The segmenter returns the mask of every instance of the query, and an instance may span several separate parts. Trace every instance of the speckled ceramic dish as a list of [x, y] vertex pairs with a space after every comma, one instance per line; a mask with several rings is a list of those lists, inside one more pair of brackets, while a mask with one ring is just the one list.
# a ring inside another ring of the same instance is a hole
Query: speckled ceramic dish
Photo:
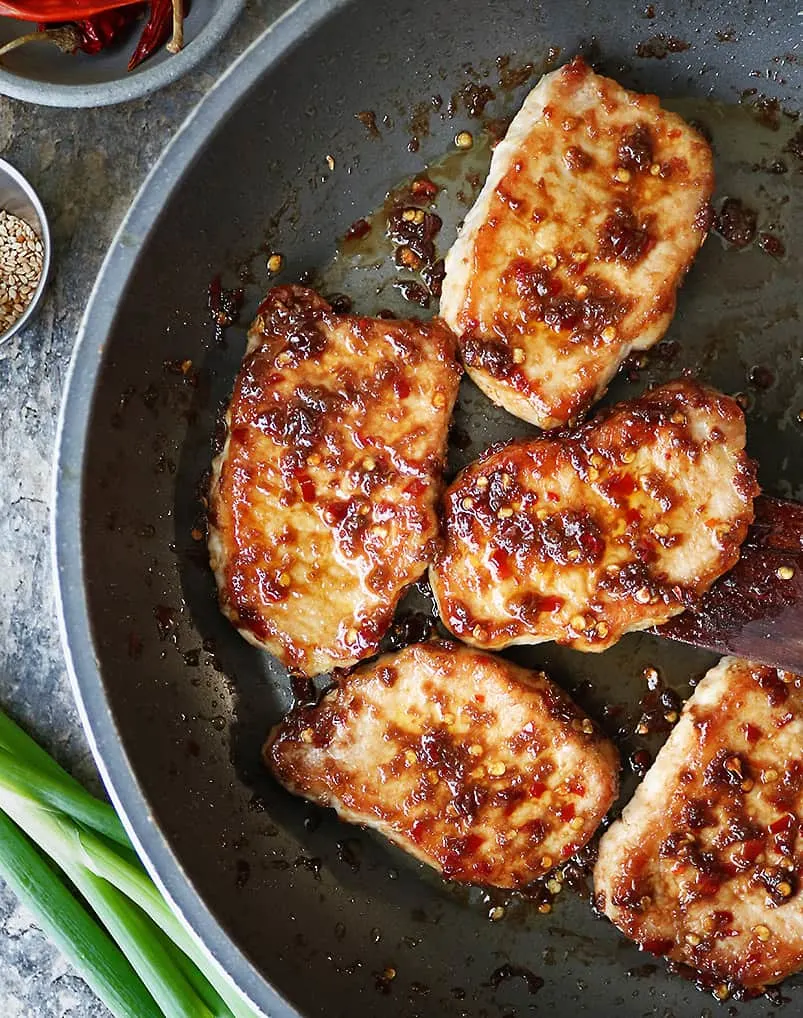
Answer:
[[[127, 64], [136, 44], [139, 28], [135, 27], [125, 42], [107, 52], [92, 55], [63, 53], [52, 44], [32, 43], [9, 53], [0, 64], [0, 95], [53, 107], [93, 107], [115, 104], [144, 96], [174, 81], [194, 66], [221, 41], [243, 9], [245, 0], [193, 0], [191, 10], [185, 22], [185, 47], [180, 53], [172, 55], [163, 48], [130, 73]], [[0, 46], [18, 36], [35, 30], [35, 24], [0, 17]]]

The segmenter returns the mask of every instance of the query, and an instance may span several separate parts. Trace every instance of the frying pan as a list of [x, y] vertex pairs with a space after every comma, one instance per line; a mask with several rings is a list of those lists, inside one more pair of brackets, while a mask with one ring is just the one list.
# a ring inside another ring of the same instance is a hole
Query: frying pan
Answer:
[[[620, 398], [687, 369], [729, 392], [741, 391], [748, 406], [750, 446], [768, 493], [800, 498], [803, 488], [800, 300], [800, 159], [784, 150], [795, 124], [768, 99], [800, 109], [799, 22], [792, 1], [663, 4], [508, 0], [307, 1], [294, 7], [243, 56], [197, 109], [145, 183], [103, 266], [75, 353], [60, 431], [54, 535], [62, 626], [77, 692], [109, 790], [156, 877], [209, 952], [269, 1016], [514, 1016], [569, 1008], [581, 1015], [697, 1015], [708, 1003], [695, 988], [625, 942], [613, 927], [593, 915], [583, 893], [563, 892], [548, 916], [527, 900], [449, 885], [377, 840], [282, 792], [262, 770], [258, 752], [267, 729], [292, 702], [292, 688], [282, 668], [238, 637], [219, 613], [199, 527], [199, 497], [218, 419], [244, 347], [244, 328], [268, 282], [265, 255], [278, 250], [287, 258], [282, 280], [317, 271], [330, 291], [340, 283], [362, 312], [405, 305], [367, 252], [356, 267], [331, 258], [350, 223], [380, 205], [387, 189], [451, 149], [458, 130], [482, 131], [462, 104], [450, 119], [447, 99], [470, 81], [490, 83], [496, 95], [485, 115], [511, 115], [545, 66], [580, 52], [628, 86], [670, 98], [698, 97], [693, 107], [713, 134], [722, 196], [739, 196], [758, 212], [758, 229], [781, 238], [787, 253], [777, 258], [753, 244], [739, 252], [710, 237], [685, 284], [669, 340], [645, 368], [619, 377], [607, 398]], [[643, 670], [652, 665], [681, 696], [714, 659], [706, 654], [634, 634], [603, 655], [582, 655], [551, 646], [516, 649], [516, 660], [545, 668], [620, 740], [627, 775], [629, 752], [653, 744], [632, 737], [645, 689]], [[457, 425], [469, 438], [453, 448], [452, 470], [493, 440], [527, 430], [490, 405], [465, 381]], [[207, 309], [207, 287], [220, 272], [225, 286], [244, 285], [242, 322], [217, 339]], [[532, 78], [498, 87], [498, 56], [534, 65]], [[439, 239], [444, 251], [464, 210], [456, 200]], [[763, 999], [738, 1005], [739, 1015], [767, 1015], [773, 1006]], [[785, 989], [801, 1008], [803, 985], [791, 979]], [[374, 110], [378, 133], [355, 116]]]

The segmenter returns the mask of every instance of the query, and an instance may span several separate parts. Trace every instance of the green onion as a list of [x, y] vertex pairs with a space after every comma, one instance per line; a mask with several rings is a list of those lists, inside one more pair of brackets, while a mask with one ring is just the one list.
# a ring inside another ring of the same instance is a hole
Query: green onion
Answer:
[[123, 954], [65, 886], [55, 872], [26, 837], [4, 814], [0, 811], [0, 868], [9, 887], [34, 916], [38, 924], [113, 1014], [125, 1018], [161, 1018], [161, 1013]]
[[[209, 960], [180, 921], [174, 915], [139, 862], [112, 807], [92, 796], [0, 711], [0, 871], [27, 901], [38, 901], [43, 924], [79, 970], [118, 1018], [258, 1018], [256, 1013]], [[60, 867], [122, 950], [120, 954], [97, 923], [89, 916], [14, 823], [18, 826]], [[64, 923], [53, 902], [66, 899], [72, 903]], [[129, 1006], [127, 995], [148, 1000], [149, 1007]], [[19, 875], [28, 871], [37, 876], [23, 887]], [[105, 971], [113, 975], [104, 981], [101, 977]]]

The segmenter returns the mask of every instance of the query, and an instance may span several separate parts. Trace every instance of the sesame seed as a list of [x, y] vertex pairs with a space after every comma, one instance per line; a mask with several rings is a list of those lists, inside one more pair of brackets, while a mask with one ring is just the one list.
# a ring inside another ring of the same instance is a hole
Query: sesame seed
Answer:
[[312, 466], [318, 466], [322, 461], [321, 455], [314, 453], [306, 458], [307, 465]]
[[419, 225], [423, 223], [425, 218], [425, 214], [423, 210], [419, 208], [407, 208], [402, 213], [402, 219], [409, 222]]
[[570, 621], [571, 628], [581, 633], [586, 627], [586, 620], [584, 616], [579, 614], [572, 617]]
[[514, 347], [512, 351], [512, 359], [515, 364], [523, 364], [526, 358], [525, 351], [520, 347]]
[[27, 308], [33, 298], [41, 277], [43, 266], [43, 250], [41, 241], [31, 226], [23, 220], [0, 209], [0, 334], [8, 331]]
[[410, 749], [405, 751], [404, 755], [405, 761], [410, 765], [414, 765], [417, 761], [417, 755], [414, 750]]
[[471, 133], [467, 131], [460, 131], [455, 138], [455, 143], [457, 148], [465, 150], [470, 149], [473, 145], [473, 137]]
[[646, 587], [642, 587], [635, 593], [635, 597], [636, 601], [642, 604], [646, 604], [650, 602], [651, 596], [649, 589]]
[[584, 824], [583, 818], [579, 816], [575, 816], [570, 820], [569, 825], [572, 829], [578, 831], [583, 828]]
[[561, 892], [562, 888], [562, 884], [557, 878], [551, 878], [546, 882], [546, 886], [549, 892], [555, 895]]
[[309, 744], [313, 742], [314, 734], [313, 729], [308, 727], [302, 730], [301, 735], [301, 739], [303, 743]]
[[373, 471], [376, 466], [376, 462], [373, 457], [366, 457], [363, 461], [363, 466], [366, 471]]
[[652, 176], [656, 176], [659, 175], [661, 168], [659, 163], [653, 163], [650, 167], [649, 171]]
[[583, 299], [589, 294], [589, 289], [587, 285], [583, 284], [577, 287], [576, 295], [579, 299]]
[[730, 992], [726, 984], [720, 984], [714, 989], [713, 993], [716, 998], [722, 1001], [726, 1000], [730, 996]]
[[468, 750], [469, 754], [475, 757], [481, 756], [483, 753], [483, 747], [479, 744], [471, 744]]
[[512, 517], [513, 513], [512, 508], [508, 507], [503, 507], [499, 509], [497, 514], [498, 518], [503, 519]]
[[694, 933], [688, 933], [685, 937], [686, 942], [690, 945], [694, 947], [699, 946], [703, 939], [698, 935]]
[[603, 622], [599, 622], [597, 626], [597, 634], [601, 639], [605, 639], [609, 634], [609, 628], [607, 624]]
[[611, 342], [616, 336], [616, 332], [613, 326], [607, 326], [602, 332], [602, 339], [607, 342]]
[[792, 887], [790, 883], [784, 881], [778, 884], [777, 887], [778, 893], [783, 897], [789, 897], [792, 893]]
[[789, 580], [793, 578], [794, 574], [794, 567], [787, 565], [781, 565], [776, 571], [777, 577], [782, 580]]
[[554, 254], [550, 253], [544, 257], [544, 263], [547, 268], [553, 270], [557, 267], [558, 263], [557, 257]]
[[742, 782], [741, 787], [742, 791], [747, 792], [751, 791], [754, 786], [754, 782], [750, 779], [747, 779]]
[[461, 504], [463, 509], [469, 510], [473, 507], [474, 503], [473, 498], [467, 496], [462, 499]]
[[615, 171], [614, 176], [616, 180], [622, 183], [626, 183], [630, 181], [631, 176], [630, 172], [626, 169], [620, 167]]
[[548, 855], [546, 855], [541, 858], [541, 865], [544, 870], [552, 869], [553, 864], [553, 859]]
[[778, 778], [778, 771], [773, 768], [769, 768], [769, 769], [762, 771], [761, 778], [762, 782], [766, 784], [775, 782]]
[[269, 273], [273, 275], [277, 274], [282, 270], [284, 263], [284, 259], [282, 255], [278, 253], [272, 253], [267, 260], [267, 268]]
[[285, 588], [289, 587], [291, 583], [291, 579], [288, 573], [282, 572], [278, 578], [279, 585]]
[[500, 920], [504, 917], [505, 913], [505, 908], [501, 906], [494, 906], [489, 910], [488, 917], [493, 923]]
[[488, 478], [484, 476], [479, 476], [476, 480], [475, 484], [478, 489], [482, 490], [486, 489], [489, 485]]
[[488, 773], [492, 776], [499, 777], [505, 774], [506, 768], [505, 764], [501, 761], [494, 761], [487, 766]]
[[752, 932], [756, 934], [760, 941], [767, 941], [770, 937], [770, 929], [762, 923], [752, 927]]
[[669, 533], [669, 526], [664, 523], [657, 523], [653, 528], [653, 533], [658, 536], [663, 537], [667, 536]]

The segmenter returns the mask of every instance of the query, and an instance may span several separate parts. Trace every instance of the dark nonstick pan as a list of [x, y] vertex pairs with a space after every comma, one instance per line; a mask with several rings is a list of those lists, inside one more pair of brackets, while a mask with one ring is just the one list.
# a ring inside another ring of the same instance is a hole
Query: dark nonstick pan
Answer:
[[[736, 197], [757, 216], [742, 248], [712, 235], [689, 275], [669, 337], [645, 364], [628, 366], [611, 388], [610, 401], [687, 370], [743, 399], [748, 411], [750, 448], [768, 494], [803, 498], [803, 332], [800, 328], [802, 139], [792, 114], [802, 106], [797, 7], [791, 2], [642, 3], [435, 0], [323, 2], [301, 3], [257, 42], [200, 106], [149, 178], [104, 265], [75, 355], [63, 419], [58, 466], [55, 536], [63, 627], [79, 696], [111, 792], [158, 879], [206, 946], [240, 986], [271, 1016], [465, 1016], [488, 1018], [567, 1010], [590, 1015], [691, 1015], [719, 1006], [593, 915], [580, 871], [546, 914], [537, 901], [451, 887], [370, 836], [285, 794], [264, 774], [258, 755], [266, 730], [292, 702], [292, 688], [284, 671], [238, 636], [218, 612], [204, 547], [200, 498], [220, 411], [243, 351], [245, 326], [268, 282], [265, 259], [274, 251], [285, 255], [282, 282], [311, 272], [326, 292], [346, 290], [360, 311], [418, 309], [404, 301], [380, 247], [331, 260], [350, 223], [381, 206], [386, 190], [454, 149], [456, 132], [468, 130], [480, 141], [489, 121], [513, 113], [542, 70], [580, 53], [631, 88], [656, 92], [711, 132], [718, 165], [717, 202]], [[629, 795], [637, 772], [666, 735], [660, 719], [712, 662], [712, 655], [634, 635], [603, 655], [581, 655], [550, 646], [516, 649], [516, 660], [546, 667], [620, 741]], [[492, 441], [524, 430], [464, 382], [452, 451], [452, 470]], [[477, 151], [462, 165], [454, 154], [435, 170], [447, 187], [440, 247], [445, 250], [465, 209], [459, 198]], [[221, 273], [223, 288], [245, 288], [241, 322], [219, 334], [207, 308], [210, 282]], [[742, 1015], [769, 1015], [777, 1003], [762, 999], [729, 1005]], [[803, 1009], [803, 985], [795, 979], [783, 988], [793, 1014]], [[493, 91], [480, 117], [471, 97], [471, 84]], [[655, 736], [634, 735], [643, 712], [654, 718]], [[649, 693], [643, 672], [656, 668], [665, 688]]]

